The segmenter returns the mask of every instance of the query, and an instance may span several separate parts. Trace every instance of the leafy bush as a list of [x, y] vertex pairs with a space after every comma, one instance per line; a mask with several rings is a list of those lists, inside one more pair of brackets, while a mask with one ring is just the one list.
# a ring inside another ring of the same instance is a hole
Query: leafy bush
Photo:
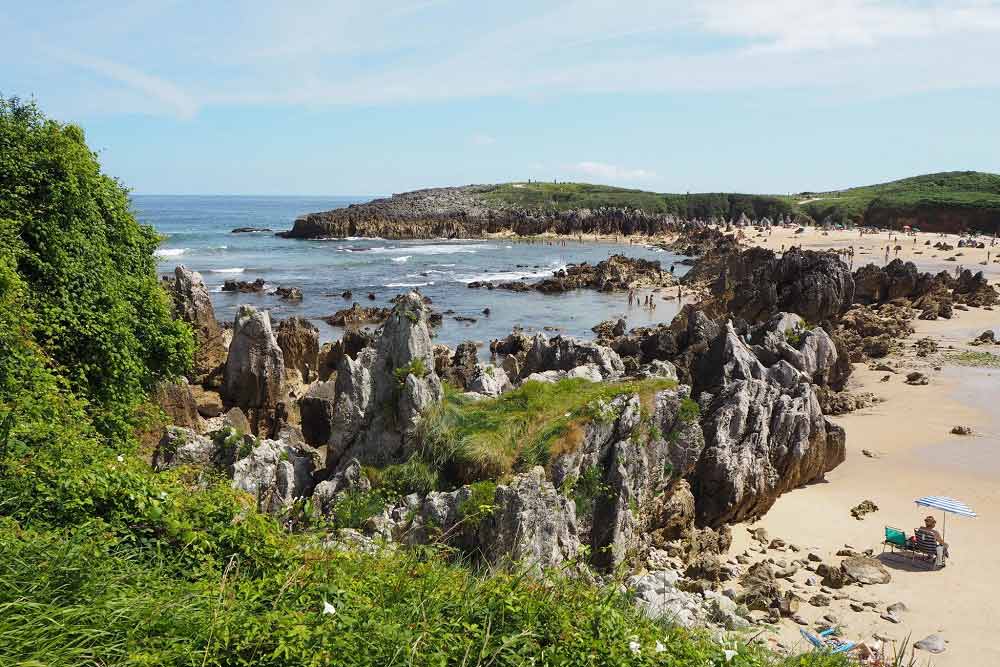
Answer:
[[46, 119], [33, 103], [0, 98], [0, 218], [5, 239], [18, 238], [16, 246], [5, 247], [8, 257], [1, 281], [10, 282], [11, 258], [20, 279], [32, 337], [42, 346], [72, 390], [88, 400], [86, 409], [101, 432], [123, 439], [134, 422], [134, 411], [158, 377], [180, 374], [189, 366], [194, 342], [188, 326], [172, 319], [169, 300], [158, 283], [153, 251], [160, 240], [150, 227], [139, 225], [130, 211], [126, 188], [100, 171], [96, 157], [86, 145], [81, 128]]

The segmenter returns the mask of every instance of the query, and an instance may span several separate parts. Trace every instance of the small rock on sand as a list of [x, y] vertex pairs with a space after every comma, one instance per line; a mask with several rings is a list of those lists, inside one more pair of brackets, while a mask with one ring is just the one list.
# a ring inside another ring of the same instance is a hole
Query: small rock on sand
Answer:
[[931, 653], [938, 654], [944, 652], [945, 648], [945, 642], [938, 634], [931, 634], [923, 639], [914, 643], [914, 648], [927, 651]]

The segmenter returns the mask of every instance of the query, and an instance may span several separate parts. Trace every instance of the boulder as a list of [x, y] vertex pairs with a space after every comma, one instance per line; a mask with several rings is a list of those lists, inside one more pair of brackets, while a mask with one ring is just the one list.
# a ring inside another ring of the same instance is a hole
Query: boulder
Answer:
[[604, 379], [599, 368], [595, 364], [589, 363], [573, 368], [566, 372], [565, 378], [581, 378], [591, 382], [600, 382]]
[[839, 567], [850, 580], [864, 584], [885, 584], [891, 582], [891, 574], [879, 560], [862, 556], [855, 556], [844, 559]]
[[586, 364], [593, 364], [599, 371], [602, 377], [606, 379], [620, 377], [624, 371], [624, 365], [619, 355], [609, 348], [589, 341], [581, 341], [571, 337], [556, 336], [551, 339], [540, 333], [535, 335], [524, 357], [524, 363], [521, 368], [521, 376], [548, 371], [568, 371]]
[[221, 452], [220, 448], [212, 438], [199, 434], [191, 429], [177, 426], [168, 426], [158, 444], [152, 460], [153, 468], [160, 471], [184, 465], [205, 466], [221, 464], [220, 456]]
[[197, 404], [192, 389], [184, 379], [177, 381], [163, 381], [157, 384], [153, 392], [153, 400], [165, 413], [171, 424], [189, 428], [198, 428], [201, 421]]
[[251, 423], [257, 433], [263, 424], [270, 422], [273, 412], [281, 400], [284, 380], [284, 364], [282, 352], [272, 330], [269, 316], [266, 311], [258, 311], [251, 306], [241, 305], [234, 321], [234, 331], [225, 368], [222, 395], [228, 406], [238, 406], [250, 416]]
[[282, 352], [286, 373], [299, 375], [295, 379], [305, 384], [309, 384], [317, 378], [319, 364], [319, 329], [303, 317], [292, 317], [282, 321], [278, 324], [276, 338], [278, 345]]
[[494, 397], [498, 396], [503, 392], [512, 388], [510, 381], [506, 373], [502, 368], [491, 365], [486, 365], [478, 364], [474, 374], [467, 384], [466, 389], [471, 392], [482, 394], [486, 396]]
[[216, 418], [223, 414], [224, 408], [221, 396], [217, 391], [206, 389], [198, 385], [195, 385], [190, 387], [199, 415], [206, 419]]
[[226, 361], [227, 353], [222, 330], [216, 319], [210, 296], [200, 273], [192, 271], [182, 265], [175, 268], [171, 289], [176, 316], [191, 325], [195, 336], [196, 346], [191, 376], [192, 381], [218, 386], [223, 365]]
[[336, 400], [336, 383], [332, 381], [319, 381], [311, 386], [304, 396], [298, 400], [303, 437], [308, 444], [315, 446], [322, 446], [328, 443], [332, 434]]
[[367, 477], [365, 477], [357, 460], [350, 460], [341, 471], [316, 485], [312, 497], [313, 506], [318, 509], [323, 516], [329, 516], [341, 494], [355, 492], [365, 492], [371, 490], [371, 485]]
[[698, 597], [694, 594], [685, 592], [676, 587], [680, 576], [670, 569], [633, 576], [628, 580], [628, 588], [633, 591], [635, 606], [648, 617], [657, 620], [661, 620], [687, 628], [695, 627], [704, 621], [704, 610]]
[[944, 652], [946, 648], [946, 644], [942, 637], [936, 634], [932, 634], [914, 643], [914, 648], [932, 653], [933, 654], [939, 654]]
[[311, 494], [313, 489], [313, 474], [315, 463], [312, 453], [284, 442], [266, 439], [261, 441], [249, 453], [235, 461], [232, 467], [232, 486], [248, 493], [256, 498], [259, 510], [271, 513], [279, 511], [297, 499]]

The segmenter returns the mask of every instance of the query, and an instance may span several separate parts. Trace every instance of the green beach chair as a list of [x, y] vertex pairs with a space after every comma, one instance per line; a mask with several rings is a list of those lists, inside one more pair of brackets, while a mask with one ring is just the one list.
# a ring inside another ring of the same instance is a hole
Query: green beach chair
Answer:
[[905, 551], [910, 549], [909, 548], [905, 531], [891, 526], [884, 526], [883, 554], [887, 547], [894, 553], [897, 548]]

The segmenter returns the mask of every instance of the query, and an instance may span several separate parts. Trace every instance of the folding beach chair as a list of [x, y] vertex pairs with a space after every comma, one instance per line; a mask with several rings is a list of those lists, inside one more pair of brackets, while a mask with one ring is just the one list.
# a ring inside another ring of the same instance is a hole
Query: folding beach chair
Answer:
[[814, 646], [814, 651], [833, 654], [845, 653], [853, 649], [857, 646], [857, 642], [843, 641], [829, 637], [834, 631], [833, 628], [820, 632], [818, 636], [813, 634], [800, 627], [800, 632], [807, 641]]

